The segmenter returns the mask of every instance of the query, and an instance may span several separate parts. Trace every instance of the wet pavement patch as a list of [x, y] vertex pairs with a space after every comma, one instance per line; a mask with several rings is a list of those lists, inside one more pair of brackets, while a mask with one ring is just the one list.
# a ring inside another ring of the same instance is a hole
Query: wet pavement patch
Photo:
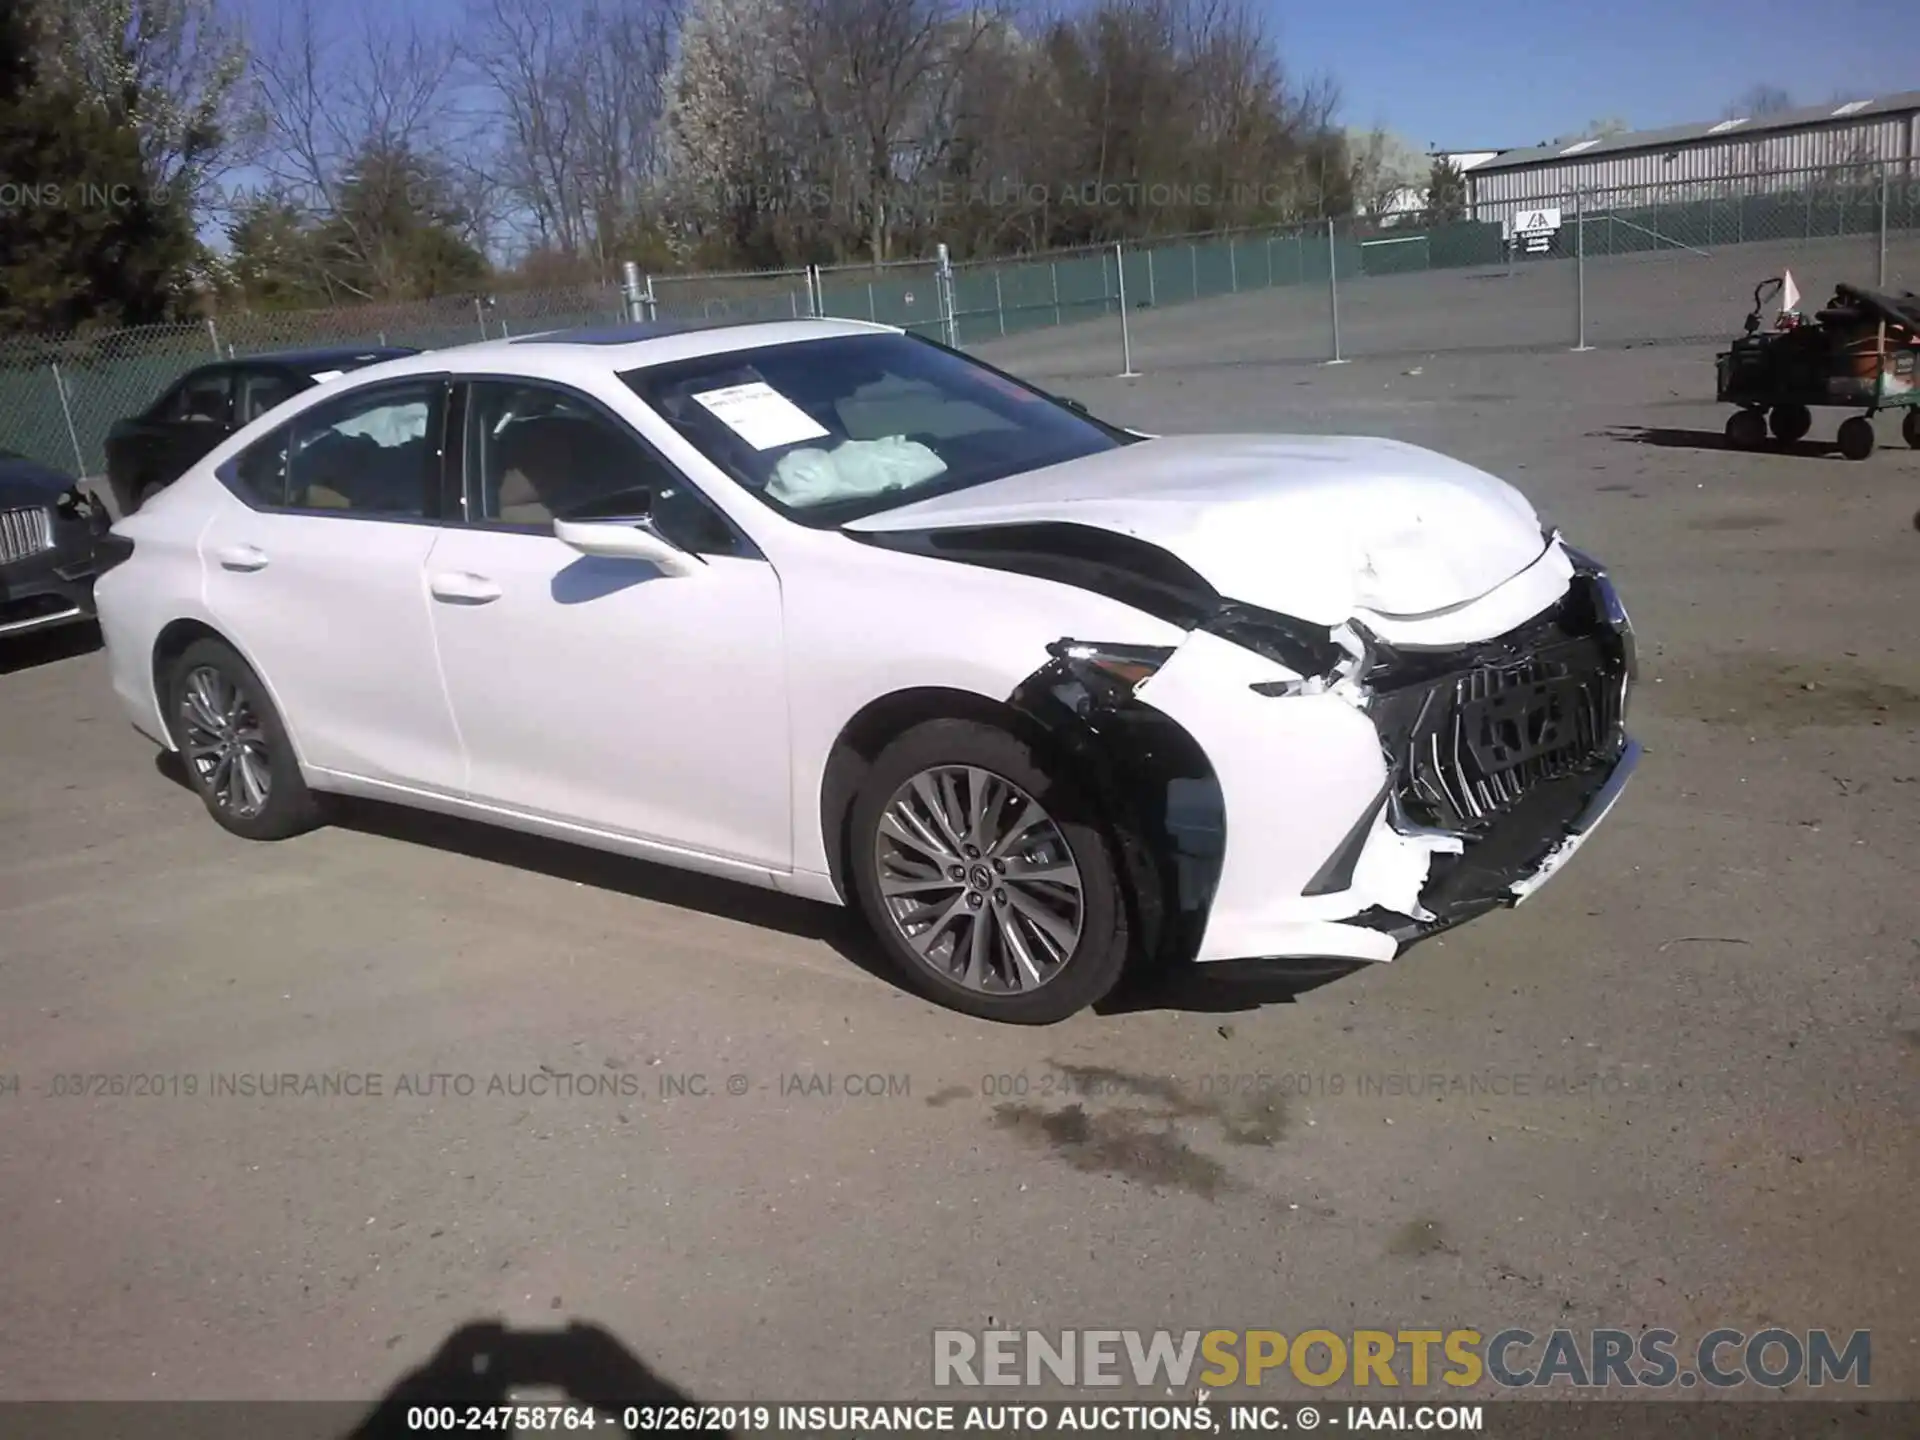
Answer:
[[1920, 721], [1920, 691], [1888, 678], [1853, 660], [1794, 662], [1771, 656], [1739, 656], [1712, 660], [1690, 668], [1663, 671], [1659, 687], [1644, 683], [1636, 693], [1667, 713], [1715, 724], [1771, 730], [1869, 725], [1911, 725]]
[[1272, 1147], [1285, 1135], [1288, 1119], [1285, 1096], [1270, 1087], [1250, 1087], [1242, 1093], [1202, 1094], [1170, 1077], [1142, 1075], [1106, 1066], [1053, 1064], [1049, 1073], [1058, 1077], [1057, 1095], [1071, 1102], [1055, 1108], [1024, 1102], [996, 1106], [994, 1124], [1045, 1146], [1077, 1169], [1155, 1185], [1174, 1185], [1210, 1198], [1236, 1185], [1223, 1164], [1192, 1147], [1179, 1133], [1180, 1122], [1196, 1122], [1216, 1128], [1222, 1141], [1232, 1147]]
[[1191, 1148], [1153, 1115], [1135, 1110], [1114, 1110], [1091, 1115], [1078, 1103], [1053, 1111], [1026, 1104], [1003, 1104], [994, 1109], [995, 1125], [1041, 1145], [1076, 1170], [1160, 1188], [1180, 1188], [1210, 1200], [1235, 1186], [1223, 1165]]
[[1418, 1258], [1438, 1253], [1453, 1253], [1439, 1222], [1428, 1219], [1416, 1219], [1408, 1223], [1395, 1233], [1387, 1247], [1389, 1254], [1412, 1258]]

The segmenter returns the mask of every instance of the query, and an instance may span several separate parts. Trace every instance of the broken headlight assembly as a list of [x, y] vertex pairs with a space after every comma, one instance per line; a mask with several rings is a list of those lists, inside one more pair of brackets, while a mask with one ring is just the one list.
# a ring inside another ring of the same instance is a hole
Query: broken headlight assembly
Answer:
[[1331, 677], [1334, 671], [1351, 658], [1352, 652], [1338, 641], [1333, 630], [1239, 603], [1230, 603], [1222, 608], [1204, 627], [1207, 631], [1295, 671], [1304, 678]]
[[1172, 647], [1145, 646], [1087, 641], [1065, 638], [1046, 647], [1068, 684], [1061, 688], [1061, 697], [1077, 714], [1087, 714], [1096, 703], [1109, 704], [1123, 700], [1157, 671], [1174, 652]]

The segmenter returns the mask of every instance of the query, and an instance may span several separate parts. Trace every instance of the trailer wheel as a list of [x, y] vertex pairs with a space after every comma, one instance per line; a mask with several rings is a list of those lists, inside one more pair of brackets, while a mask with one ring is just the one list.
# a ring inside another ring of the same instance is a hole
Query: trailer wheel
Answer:
[[1812, 418], [1809, 408], [1802, 404], [1793, 403], [1776, 405], [1772, 409], [1769, 417], [1770, 429], [1775, 439], [1784, 444], [1790, 444], [1804, 438], [1811, 428]]
[[1910, 408], [1903, 417], [1902, 434], [1910, 448], [1920, 449], [1920, 409]]
[[1868, 458], [1875, 448], [1875, 434], [1870, 421], [1864, 417], [1856, 416], [1845, 420], [1838, 429], [1837, 438], [1842, 455], [1849, 460], [1859, 461]]
[[1730, 443], [1738, 448], [1747, 449], [1754, 448], [1763, 443], [1766, 437], [1766, 423], [1762, 412], [1754, 409], [1742, 409], [1735, 412], [1726, 422], [1725, 433]]

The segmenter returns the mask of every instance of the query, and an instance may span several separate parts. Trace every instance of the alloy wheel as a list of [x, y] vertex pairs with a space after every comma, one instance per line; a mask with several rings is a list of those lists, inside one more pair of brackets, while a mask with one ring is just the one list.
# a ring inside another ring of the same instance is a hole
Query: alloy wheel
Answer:
[[200, 665], [188, 673], [180, 689], [179, 715], [183, 725], [182, 748], [199, 781], [221, 809], [240, 819], [253, 818], [263, 811], [270, 797], [271, 777], [268, 743], [258, 716], [240, 688], [218, 668]]
[[1074, 956], [1085, 920], [1085, 898], [1080, 871], [1060, 826], [1035, 799], [1015, 783], [980, 767], [939, 766], [918, 772], [898, 788], [883, 811], [875, 841], [874, 861], [879, 895], [901, 938], [920, 960], [943, 977], [977, 993], [1002, 994], [1030, 992], [1052, 981]]

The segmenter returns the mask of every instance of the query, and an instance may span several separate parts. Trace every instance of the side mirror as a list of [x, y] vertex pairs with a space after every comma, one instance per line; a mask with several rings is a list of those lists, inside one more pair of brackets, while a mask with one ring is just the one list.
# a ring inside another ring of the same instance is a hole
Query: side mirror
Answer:
[[679, 548], [659, 535], [650, 520], [643, 518], [555, 520], [554, 537], [581, 553], [593, 557], [635, 559], [649, 562], [667, 576], [683, 576], [695, 573], [703, 563], [699, 558]]

